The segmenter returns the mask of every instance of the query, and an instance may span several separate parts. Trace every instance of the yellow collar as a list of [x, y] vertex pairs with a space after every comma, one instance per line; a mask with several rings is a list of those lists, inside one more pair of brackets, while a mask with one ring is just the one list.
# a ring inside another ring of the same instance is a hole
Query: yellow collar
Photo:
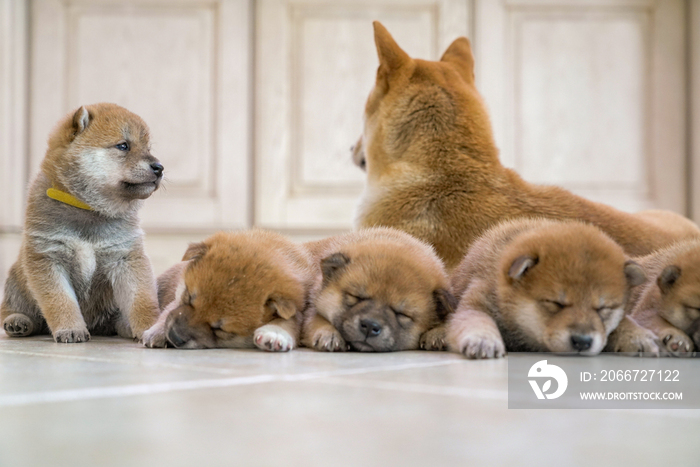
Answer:
[[70, 194], [52, 187], [48, 189], [46, 193], [48, 197], [53, 199], [75, 207], [86, 210], [92, 211], [93, 209], [87, 204], [79, 200], [75, 197]]

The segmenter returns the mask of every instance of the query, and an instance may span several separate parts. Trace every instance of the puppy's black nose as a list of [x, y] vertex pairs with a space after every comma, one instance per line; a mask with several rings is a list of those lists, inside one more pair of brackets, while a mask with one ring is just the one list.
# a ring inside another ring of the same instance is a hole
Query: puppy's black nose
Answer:
[[155, 162], [150, 165], [150, 166], [155, 174], [157, 175], [155, 176], [161, 176], [163, 172], [164, 168], [163, 165], [157, 162]]
[[382, 328], [380, 324], [375, 321], [370, 319], [365, 318], [360, 320], [360, 331], [367, 337], [373, 337], [377, 336], [381, 334]]
[[172, 344], [176, 347], [181, 347], [187, 343], [188, 342], [178, 335], [176, 331], [174, 326], [172, 326], [168, 332], [167, 336], [168, 340]]
[[571, 343], [574, 349], [578, 351], [583, 351], [587, 350], [591, 347], [593, 340], [592, 336], [587, 335], [571, 334]]

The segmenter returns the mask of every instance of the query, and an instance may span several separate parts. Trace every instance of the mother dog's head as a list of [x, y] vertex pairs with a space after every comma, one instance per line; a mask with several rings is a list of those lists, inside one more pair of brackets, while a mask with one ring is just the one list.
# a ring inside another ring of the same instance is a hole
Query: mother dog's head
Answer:
[[[381, 23], [374, 21], [375, 40], [379, 61], [375, 85], [370, 94], [365, 107], [365, 122], [363, 134], [353, 149], [353, 160], [361, 168], [367, 171], [370, 179], [381, 175], [396, 163], [429, 166], [434, 159], [429, 148], [439, 139], [441, 151], [460, 152], [485, 163], [497, 161], [497, 151], [493, 138], [490, 121], [482, 99], [475, 87], [474, 61], [469, 40], [463, 37], [456, 39], [437, 62], [411, 58], [401, 49]], [[460, 147], [444, 147], [447, 143]]]

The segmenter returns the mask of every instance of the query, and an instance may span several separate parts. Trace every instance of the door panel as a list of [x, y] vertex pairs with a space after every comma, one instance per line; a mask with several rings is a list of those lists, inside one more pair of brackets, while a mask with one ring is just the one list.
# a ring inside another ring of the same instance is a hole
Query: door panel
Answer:
[[652, 208], [666, 208], [686, 215], [684, 40], [683, 1], [658, 1], [634, 0], [585, 1], [510, 0], [505, 2], [478, 2], [476, 10], [476, 81], [490, 107], [502, 161], [532, 182], [561, 185], [581, 195], [630, 211]]

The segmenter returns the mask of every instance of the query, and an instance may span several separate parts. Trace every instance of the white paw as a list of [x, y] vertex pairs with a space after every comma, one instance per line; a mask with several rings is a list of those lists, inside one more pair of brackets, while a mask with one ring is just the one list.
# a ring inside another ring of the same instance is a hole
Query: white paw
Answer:
[[501, 358], [505, 356], [506, 352], [505, 345], [499, 332], [494, 330], [484, 330], [472, 329], [465, 332], [458, 337], [459, 346], [458, 351], [470, 359], [480, 359]]
[[144, 346], [151, 348], [162, 348], [166, 347], [167, 341], [165, 334], [165, 327], [164, 323], [157, 323], [143, 333], [143, 342]]
[[85, 326], [82, 328], [74, 329], [70, 329], [56, 330], [53, 335], [55, 342], [60, 343], [77, 343], [86, 342], [90, 340], [90, 334]]
[[270, 351], [281, 351], [285, 352], [294, 348], [295, 344], [294, 338], [285, 330], [279, 326], [272, 324], [268, 324], [256, 329], [254, 333], [254, 342], [257, 347], [263, 350]]

